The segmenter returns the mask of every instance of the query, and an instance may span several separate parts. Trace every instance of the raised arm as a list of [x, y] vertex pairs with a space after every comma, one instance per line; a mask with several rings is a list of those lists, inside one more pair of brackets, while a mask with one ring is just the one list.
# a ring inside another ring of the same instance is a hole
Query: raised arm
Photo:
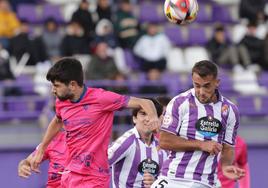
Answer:
[[143, 99], [134, 97], [130, 97], [130, 98], [126, 107], [129, 108], [133, 109], [136, 108], [142, 108], [149, 117], [148, 116], [149, 122], [149, 123], [151, 126], [151, 130], [155, 131], [159, 129], [160, 125], [160, 123], [158, 117], [157, 112], [155, 108], [154, 104], [151, 100], [147, 99]]
[[51, 141], [57, 134], [60, 130], [62, 126], [62, 121], [55, 116], [50, 123], [42, 140], [42, 141], [39, 146], [34, 156], [30, 162], [31, 169], [36, 172], [39, 172], [39, 166], [43, 158], [45, 151], [47, 147]]

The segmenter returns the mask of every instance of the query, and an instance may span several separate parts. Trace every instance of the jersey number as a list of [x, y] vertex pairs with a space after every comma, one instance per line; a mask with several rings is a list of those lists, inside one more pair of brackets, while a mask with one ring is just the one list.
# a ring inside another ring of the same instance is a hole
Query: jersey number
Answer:
[[158, 183], [158, 185], [154, 187], [156, 188], [164, 188], [166, 184], [167, 186], [168, 182], [166, 180], [162, 180]]

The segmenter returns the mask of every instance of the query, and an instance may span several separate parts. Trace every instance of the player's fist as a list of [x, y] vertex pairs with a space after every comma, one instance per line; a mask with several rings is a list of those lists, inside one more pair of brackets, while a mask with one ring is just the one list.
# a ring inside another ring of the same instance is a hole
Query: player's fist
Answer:
[[151, 174], [147, 172], [145, 172], [143, 176], [143, 180], [144, 186], [146, 188], [150, 188], [153, 183], [155, 180], [154, 176]]
[[24, 160], [23, 160], [19, 163], [18, 170], [18, 175], [23, 178], [27, 178], [31, 175], [31, 171], [30, 164], [28, 161]]
[[232, 180], [237, 180], [245, 176], [245, 170], [233, 165], [229, 165], [227, 166], [222, 166], [222, 169], [223, 175]]
[[44, 155], [44, 149], [43, 151], [42, 147], [39, 146], [30, 162], [30, 166], [32, 171], [39, 173], [40, 173], [39, 167]]
[[223, 147], [222, 145], [214, 141], [204, 141], [203, 143], [202, 141], [200, 146], [202, 151], [205, 151], [211, 154], [212, 155], [217, 155], [220, 151], [221, 153], [221, 151]]

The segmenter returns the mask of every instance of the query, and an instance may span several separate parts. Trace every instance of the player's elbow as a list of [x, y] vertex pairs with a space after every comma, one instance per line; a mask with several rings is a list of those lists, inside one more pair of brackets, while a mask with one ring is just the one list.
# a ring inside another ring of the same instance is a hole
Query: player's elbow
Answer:
[[160, 139], [159, 144], [160, 148], [165, 150], [169, 150], [168, 143], [164, 141], [161, 141]]
[[171, 145], [169, 140], [168, 137], [165, 136], [163, 132], [162, 134], [160, 131], [159, 145], [161, 149], [168, 150], [170, 149], [170, 145]]

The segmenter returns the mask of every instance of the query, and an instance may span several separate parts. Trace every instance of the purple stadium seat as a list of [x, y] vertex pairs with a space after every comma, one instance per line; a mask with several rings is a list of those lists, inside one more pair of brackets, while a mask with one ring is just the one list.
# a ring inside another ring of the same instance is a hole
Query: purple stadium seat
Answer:
[[199, 46], [203, 46], [207, 43], [207, 39], [205, 31], [206, 30], [202, 27], [194, 28], [193, 27], [188, 29], [188, 44], [192, 46], [198, 45]]
[[196, 22], [198, 22], [205, 23], [210, 22], [212, 21], [211, 17], [206, 10], [206, 9], [205, 5], [199, 4], [199, 10], [197, 15]]
[[47, 4], [46, 3], [43, 7], [43, 10], [42, 19], [45, 20], [51, 17], [52, 17], [59, 23], [64, 23], [64, 19], [59, 6]]
[[254, 96], [238, 96], [236, 99], [240, 114], [243, 116], [251, 116], [253, 117], [258, 116], [262, 116], [265, 114], [261, 111], [257, 110], [255, 105], [254, 102]]
[[136, 59], [132, 51], [128, 49], [124, 49], [124, 53], [126, 64], [133, 70], [140, 70], [139, 61], [138, 63], [137, 57]]
[[268, 90], [268, 72], [267, 71], [263, 71], [259, 76], [258, 79], [258, 83], [259, 81], [260, 86], [265, 86]]
[[214, 22], [232, 23], [236, 23], [235, 22], [232, 17], [230, 12], [229, 7], [222, 5], [214, 5], [212, 8], [212, 18]]
[[31, 77], [27, 75], [21, 75], [17, 77], [16, 80], [15, 84], [21, 89], [23, 95], [36, 95], [36, 92], [34, 90], [34, 85], [32, 77]]
[[263, 113], [264, 115], [268, 115], [268, 109], [267, 111], [268, 101], [268, 96], [262, 96], [261, 98], [260, 96], [261, 102], [260, 113]]
[[165, 21], [164, 13], [162, 11], [161, 14], [158, 12], [158, 4], [156, 3], [149, 3], [147, 2], [145, 3], [140, 4], [139, 9], [140, 10], [139, 15], [139, 20], [141, 23], [146, 22], [160, 23]]
[[225, 72], [222, 68], [219, 72], [220, 84], [219, 88], [221, 92], [225, 97], [225, 95], [229, 96], [231, 95], [235, 95], [238, 93], [234, 90], [233, 86], [233, 82], [231, 77], [232, 76], [227, 73], [229, 72]]
[[0, 98], [0, 103], [4, 104], [4, 108], [0, 114], [0, 121], [3, 121], [15, 119], [26, 120], [33, 119], [37, 120], [40, 115], [43, 109], [48, 103], [48, 99], [46, 98], [35, 96], [18, 96], [16, 97], [5, 97]]
[[39, 15], [37, 14], [37, 10], [36, 5], [30, 4], [19, 4], [17, 10], [17, 14], [20, 19], [24, 19], [28, 21], [30, 23], [35, 24], [40, 23], [41, 20], [40, 19]]
[[163, 29], [165, 29], [164, 31], [167, 36], [173, 44], [174, 45], [180, 47], [186, 46], [185, 45], [186, 43], [182, 35], [182, 34], [181, 30], [179, 26], [173, 25], [175, 26], [168, 26]]

